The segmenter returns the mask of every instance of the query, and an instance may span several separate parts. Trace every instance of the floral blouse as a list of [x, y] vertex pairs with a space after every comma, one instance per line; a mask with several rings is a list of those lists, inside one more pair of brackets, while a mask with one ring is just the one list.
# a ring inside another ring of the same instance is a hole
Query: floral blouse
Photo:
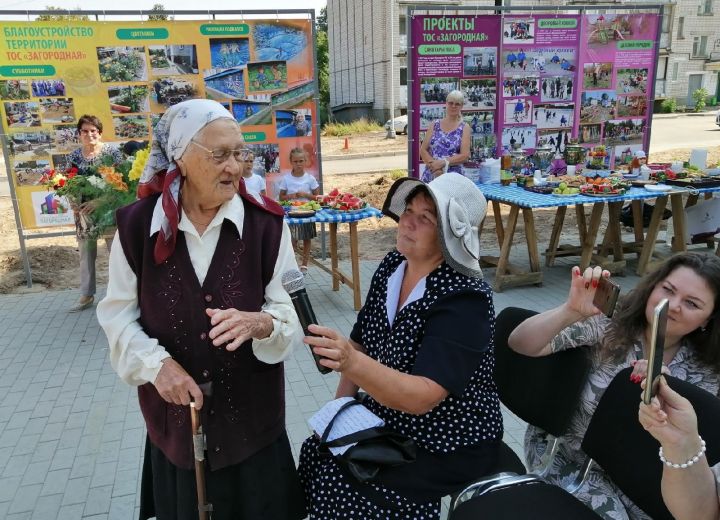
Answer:
[[71, 153], [69, 158], [72, 165], [78, 169], [80, 174], [83, 175], [87, 174], [87, 170], [92, 167], [97, 167], [102, 165], [105, 158], [108, 156], [112, 158], [112, 162], [115, 166], [124, 160], [124, 155], [118, 148], [109, 144], [105, 143], [99, 153], [91, 158], [86, 158], [82, 153], [82, 148], [78, 148]]
[[[598, 315], [578, 322], [561, 331], [551, 342], [552, 351], [556, 352], [581, 346], [591, 349], [591, 365], [587, 383], [581, 394], [579, 407], [571, 422], [567, 435], [563, 436], [548, 477], [550, 481], [565, 487], [573, 482], [587, 455], [581, 450], [582, 440], [597, 405], [605, 390], [618, 372], [630, 366], [632, 361], [644, 358], [641, 340], [637, 340], [621, 363], [603, 357], [602, 351], [608, 336], [606, 331], [611, 321], [606, 316]], [[594, 466], [583, 485], [576, 496], [603, 518], [614, 520], [652, 520], [623, 494], [606, 476], [601, 468]], [[668, 366], [671, 375], [694, 384], [717, 396], [720, 389], [720, 375], [709, 366], [700, 361], [689, 344], [683, 343]], [[529, 424], [525, 438], [525, 454], [528, 467], [533, 470], [539, 466], [547, 444], [545, 432]]]

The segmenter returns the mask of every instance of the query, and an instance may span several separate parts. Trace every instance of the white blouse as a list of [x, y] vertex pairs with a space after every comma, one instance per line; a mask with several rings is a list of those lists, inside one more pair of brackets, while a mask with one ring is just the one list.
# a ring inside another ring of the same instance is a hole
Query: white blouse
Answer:
[[392, 328], [396, 314], [406, 306], [415, 301], [421, 299], [424, 295], [426, 287], [426, 277], [422, 277], [417, 283], [401, 306], [399, 306], [399, 299], [407, 263], [407, 261], [403, 261], [388, 279], [386, 298], [386, 308], [388, 323]]
[[[111, 364], [121, 378], [129, 384], [138, 386], [149, 382], [153, 383], [162, 365], [162, 361], [170, 355], [157, 340], [148, 336], [137, 321], [140, 316], [137, 289], [137, 278], [127, 261], [122, 245], [116, 232], [110, 256], [108, 285], [106, 297], [97, 305], [98, 320], [108, 339]], [[273, 317], [273, 330], [268, 338], [252, 340], [253, 352], [257, 359], [266, 363], [278, 363], [288, 357], [293, 347], [302, 342], [302, 332], [289, 295], [282, 286], [281, 279], [285, 272], [298, 269], [291, 245], [289, 227], [284, 223], [277, 260], [271, 281], [265, 288], [265, 302], [261, 310]], [[243, 201], [236, 195], [232, 200], [223, 205], [201, 237], [188, 218], [181, 218], [178, 230], [184, 232], [190, 258], [200, 285], [203, 284], [219, 238], [222, 224], [226, 218], [233, 223], [242, 237], [244, 214]], [[159, 231], [163, 215], [161, 199], [157, 200], [151, 224], [150, 235]]]

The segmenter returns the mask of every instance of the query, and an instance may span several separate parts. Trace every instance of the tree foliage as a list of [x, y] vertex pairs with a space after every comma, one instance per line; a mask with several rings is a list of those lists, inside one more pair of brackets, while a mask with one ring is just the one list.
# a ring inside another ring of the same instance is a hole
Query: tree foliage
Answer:
[[318, 74], [319, 93], [320, 113], [321, 123], [328, 122], [330, 97], [329, 92], [329, 53], [327, 15], [326, 7], [322, 7], [319, 15], [316, 19], [316, 51]]
[[[36, 19], [36, 21], [80, 21], [89, 20], [89, 17], [86, 15], [68, 14], [68, 9], [54, 6], [46, 6], [47, 14], [39, 15]], [[74, 8], [76, 11], [81, 9], [79, 6]]]
[[163, 4], [158, 3], [153, 5], [153, 6], [149, 12], [148, 16], [148, 20], [152, 21], [156, 21], [173, 20], [173, 17], [163, 13], [166, 10]]
[[327, 33], [328, 29], [327, 16], [327, 6], [320, 9], [320, 14], [316, 18], [316, 28], [318, 32], [323, 31]]

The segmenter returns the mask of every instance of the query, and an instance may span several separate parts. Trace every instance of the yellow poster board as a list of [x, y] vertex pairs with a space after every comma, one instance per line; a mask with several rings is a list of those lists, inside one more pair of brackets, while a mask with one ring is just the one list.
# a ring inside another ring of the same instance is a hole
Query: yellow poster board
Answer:
[[115, 22], [72, 21], [54, 22], [0, 22], [0, 112], [10, 151], [6, 161], [12, 169], [11, 181], [16, 189], [23, 229], [73, 224], [73, 217], [39, 181], [50, 169], [63, 170], [70, 167], [69, 154], [79, 146], [75, 124], [84, 113], [97, 116], [103, 123], [103, 141], [120, 147], [129, 140], [143, 141], [152, 139], [152, 129], [167, 107], [191, 98], [212, 98], [224, 104], [240, 122], [248, 146], [255, 151], [257, 172], [262, 166], [270, 195], [277, 177], [289, 170], [289, 150], [298, 147], [306, 150], [309, 160], [308, 172], [318, 177], [316, 91], [311, 20], [272, 19], [254, 20]]

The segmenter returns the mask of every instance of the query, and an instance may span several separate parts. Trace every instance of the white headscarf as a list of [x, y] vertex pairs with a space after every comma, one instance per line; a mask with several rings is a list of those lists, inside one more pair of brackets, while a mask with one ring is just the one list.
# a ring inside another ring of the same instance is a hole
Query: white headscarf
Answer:
[[190, 142], [203, 128], [213, 121], [224, 118], [235, 120], [233, 115], [218, 102], [204, 99], [192, 99], [173, 106], [166, 111], [153, 131], [153, 140], [150, 154], [144, 168], [138, 187], [138, 198], [144, 198], [161, 192], [162, 204], [165, 215], [155, 247], [155, 261], [160, 264], [171, 255], [175, 247], [179, 217], [179, 197], [181, 178], [176, 160], [182, 156]]

